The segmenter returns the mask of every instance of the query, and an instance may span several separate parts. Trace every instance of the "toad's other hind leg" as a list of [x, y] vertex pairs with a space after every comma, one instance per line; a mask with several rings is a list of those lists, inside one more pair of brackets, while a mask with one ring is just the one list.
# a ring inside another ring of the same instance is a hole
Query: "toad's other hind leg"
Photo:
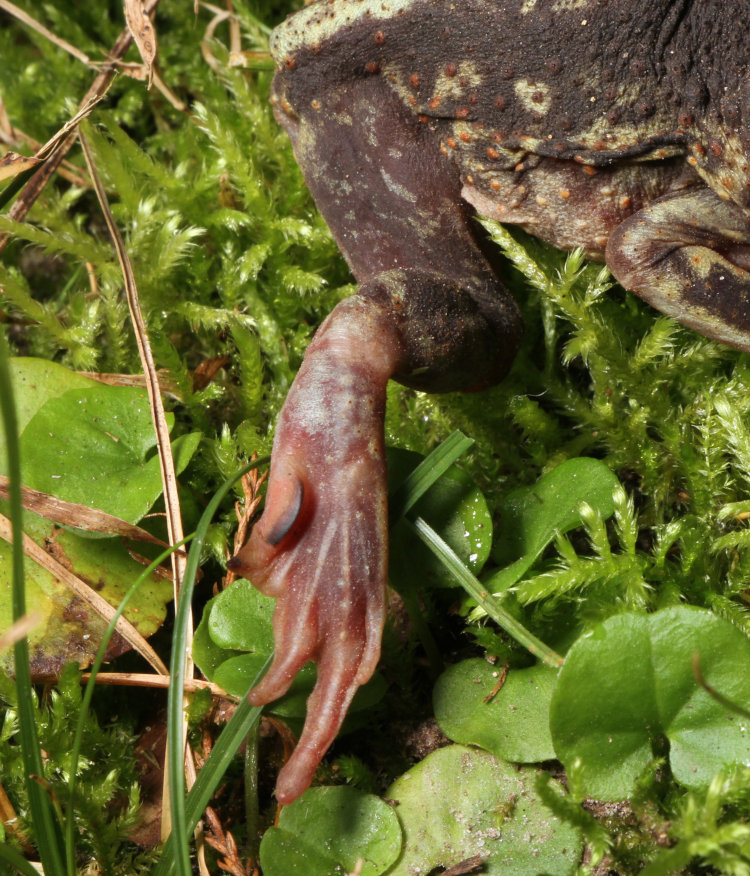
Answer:
[[286, 73], [276, 78], [279, 118], [289, 132], [308, 185], [361, 286], [358, 294], [339, 304], [314, 337], [285, 404], [276, 430], [265, 510], [250, 539], [230, 564], [277, 601], [274, 616], [275, 658], [268, 674], [249, 696], [258, 705], [283, 696], [298, 669], [310, 659], [318, 664], [318, 681], [309, 701], [304, 729], [297, 748], [279, 776], [276, 792], [280, 802], [289, 803], [308, 787], [319, 762], [336, 735], [357, 687], [369, 679], [377, 663], [384, 620], [387, 555], [386, 491], [383, 428], [386, 383], [391, 376], [420, 388], [436, 390], [468, 389], [490, 384], [502, 377], [515, 352], [520, 321], [514, 304], [502, 289], [474, 241], [456, 173], [425, 126], [405, 110], [400, 100], [379, 76], [321, 89], [297, 101], [285, 82]]
[[721, 199], [710, 189], [700, 187], [664, 196], [656, 200], [627, 219], [610, 236], [606, 251], [606, 261], [615, 276], [625, 288], [636, 293], [662, 312], [703, 334], [750, 353], [750, 221], [742, 209], [733, 203]]

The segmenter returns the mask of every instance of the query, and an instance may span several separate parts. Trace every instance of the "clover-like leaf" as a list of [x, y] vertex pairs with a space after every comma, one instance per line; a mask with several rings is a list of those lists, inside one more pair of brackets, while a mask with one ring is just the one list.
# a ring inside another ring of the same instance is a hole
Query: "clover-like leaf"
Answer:
[[310, 789], [292, 804], [282, 809], [278, 825], [265, 832], [260, 848], [260, 860], [265, 876], [341, 876], [355, 871], [363, 876], [378, 876], [385, 873], [398, 856], [402, 842], [401, 828], [393, 809], [377, 797], [346, 786]]
[[[193, 641], [193, 654], [196, 664], [206, 676], [234, 696], [242, 696], [273, 650], [272, 618], [275, 600], [262, 594], [246, 579], [239, 579], [207, 604]], [[314, 686], [317, 676], [314, 664], [309, 663], [300, 670], [284, 697], [268, 706], [267, 711], [282, 718], [303, 719], [306, 713], [306, 701]], [[385, 693], [386, 684], [381, 674], [375, 673], [372, 679], [357, 692], [350, 707], [350, 714], [367, 708], [380, 700]]]
[[501, 525], [493, 556], [498, 565], [505, 566], [487, 582], [488, 589], [494, 592], [506, 589], [520, 579], [558, 533], [564, 533], [582, 524], [581, 506], [584, 502], [596, 510], [604, 520], [614, 513], [613, 492], [620, 482], [604, 463], [593, 458], [581, 457], [563, 462], [532, 485], [514, 490], [506, 496], [499, 509]]
[[[132, 523], [141, 519], [161, 494], [162, 488], [158, 457], [152, 453], [156, 440], [145, 390], [134, 387], [118, 387], [95, 384], [89, 387], [69, 390], [47, 401], [34, 413], [21, 434], [22, 478], [25, 485], [65, 500], [97, 508]], [[175, 465], [178, 472], [184, 468], [197, 447], [200, 437], [198, 432], [174, 442]], [[174, 416], [168, 415], [170, 426]]]
[[511, 669], [502, 685], [497, 689], [502, 670], [481, 659], [468, 659], [447, 669], [437, 681], [433, 693], [434, 714], [441, 729], [453, 742], [477, 745], [508, 761], [531, 763], [554, 758], [555, 754], [549, 730], [549, 706], [558, 671], [541, 663], [528, 669]]
[[628, 613], [612, 617], [578, 640], [568, 652], [551, 704], [550, 725], [556, 753], [565, 766], [573, 766], [582, 792], [602, 800], [624, 799], [632, 792], [636, 778], [668, 742], [670, 766], [677, 781], [691, 788], [705, 786], [720, 769], [731, 764], [750, 762], [750, 735], [746, 719], [724, 705], [699, 682], [696, 665], [707, 685], [745, 710], [750, 706], [750, 641], [737, 627], [705, 610], [680, 605], [648, 615]]
[[583, 844], [577, 830], [554, 815], [535, 793], [536, 769], [513, 766], [482, 750], [455, 745], [435, 751], [392, 784], [385, 796], [397, 803], [396, 811], [404, 831], [403, 852], [388, 876], [408, 876], [431, 873], [435, 867], [450, 867], [475, 856], [484, 860], [483, 874], [490, 876], [564, 876], [575, 873]]

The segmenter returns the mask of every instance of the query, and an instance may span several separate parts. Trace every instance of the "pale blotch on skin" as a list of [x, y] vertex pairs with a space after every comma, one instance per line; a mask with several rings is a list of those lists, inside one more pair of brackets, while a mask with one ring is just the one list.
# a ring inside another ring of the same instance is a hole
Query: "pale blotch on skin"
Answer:
[[303, 8], [273, 31], [270, 42], [271, 53], [277, 63], [282, 63], [285, 58], [293, 56], [301, 47], [314, 45], [340, 33], [347, 27], [361, 20], [370, 18], [387, 20], [394, 17], [400, 12], [408, 12], [413, 5], [414, 0], [348, 0], [340, 1], [335, 4], [313, 4]]
[[457, 65], [455, 73], [451, 75], [442, 70], [437, 77], [434, 88], [433, 97], [442, 100], [460, 100], [468, 90], [478, 88], [482, 83], [482, 77], [477, 71], [475, 63], [468, 61], [462, 61]]
[[395, 194], [401, 199], [413, 204], [417, 203], [417, 196], [402, 185], [395, 182], [385, 170], [381, 169], [380, 173], [389, 190]]
[[520, 13], [523, 15], [527, 14], [532, 11], [537, 4], [537, 0], [524, 0], [520, 8]]
[[585, 7], [589, 4], [589, 0], [556, 0], [552, 5], [552, 11], [556, 12], [561, 11], [571, 11]]
[[718, 173], [712, 173], [706, 165], [705, 150], [698, 149], [696, 143], [690, 152], [696, 160], [696, 169], [702, 178], [725, 200], [731, 200], [745, 207], [750, 203], [750, 199], [746, 194], [742, 195], [750, 169], [745, 159], [745, 154], [742, 144], [737, 136], [728, 132], [722, 136], [714, 136], [713, 141], [721, 147], [722, 159]]
[[551, 87], [545, 83], [524, 79], [518, 79], [514, 84], [514, 90], [517, 97], [523, 106], [527, 111], [536, 115], [545, 116], [551, 107], [552, 99]]

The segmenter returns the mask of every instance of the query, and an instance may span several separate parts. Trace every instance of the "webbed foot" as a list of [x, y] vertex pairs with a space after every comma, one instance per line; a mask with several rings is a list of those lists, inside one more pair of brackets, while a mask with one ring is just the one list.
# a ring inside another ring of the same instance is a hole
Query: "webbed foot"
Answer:
[[231, 562], [231, 568], [247, 577], [264, 593], [277, 599], [273, 621], [276, 654], [269, 672], [249, 696], [257, 706], [274, 701], [287, 691], [297, 671], [312, 659], [318, 666], [318, 680], [308, 702], [305, 726], [296, 749], [278, 777], [276, 793], [280, 803], [290, 803], [308, 787], [318, 765], [339, 730], [357, 688], [370, 678], [377, 664], [384, 621], [387, 566], [387, 504], [383, 430], [386, 384], [399, 356], [399, 344], [369, 303], [357, 297], [344, 301], [326, 321], [311, 344], [285, 404], [278, 425], [264, 513], [247, 543]]

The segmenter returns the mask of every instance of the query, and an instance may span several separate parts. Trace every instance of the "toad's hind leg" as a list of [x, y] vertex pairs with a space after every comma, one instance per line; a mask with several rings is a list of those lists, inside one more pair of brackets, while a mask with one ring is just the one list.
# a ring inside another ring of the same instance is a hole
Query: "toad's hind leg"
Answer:
[[515, 352], [520, 325], [517, 310], [496, 279], [475, 242], [460, 192], [459, 175], [440, 151], [435, 136], [411, 114], [379, 76], [336, 86], [297, 99], [284, 74], [276, 78], [280, 121], [287, 127], [308, 185], [361, 286], [358, 294], [339, 304], [314, 337], [283, 408], [277, 428], [264, 514], [231, 566], [277, 600], [274, 617], [275, 657], [267, 676], [250, 695], [255, 704], [267, 703], [284, 694], [298, 669], [310, 659], [318, 663], [318, 677], [299, 744], [278, 778], [277, 797], [287, 804], [307, 788], [319, 762], [338, 731], [356, 689], [370, 677], [378, 661], [385, 610], [387, 527], [383, 424], [386, 383], [391, 376], [421, 388], [436, 390], [468, 389], [491, 384], [503, 375]]
[[606, 260], [612, 271], [625, 288], [634, 292], [664, 313], [705, 335], [750, 353], [750, 220], [739, 206], [719, 198], [711, 189], [699, 187], [661, 197], [628, 218], [611, 234], [606, 251]]

